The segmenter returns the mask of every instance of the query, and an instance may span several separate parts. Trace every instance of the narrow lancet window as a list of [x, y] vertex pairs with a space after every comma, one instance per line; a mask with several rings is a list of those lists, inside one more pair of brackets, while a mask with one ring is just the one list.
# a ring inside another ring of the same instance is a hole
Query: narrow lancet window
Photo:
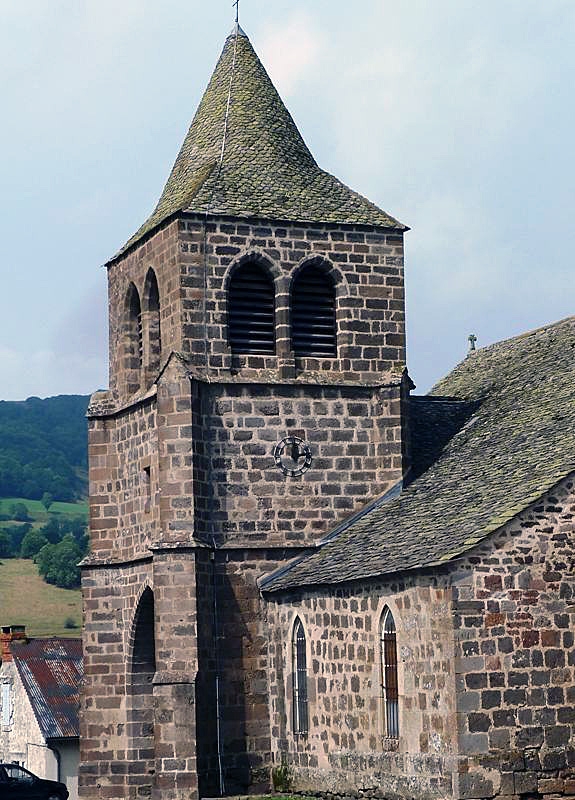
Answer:
[[293, 281], [291, 297], [292, 348], [296, 356], [335, 357], [337, 353], [335, 287], [330, 277], [318, 266], [313, 264], [303, 268]]
[[384, 735], [389, 738], [399, 738], [398, 681], [398, 674], [396, 632], [394, 619], [390, 610], [386, 608], [382, 616], [381, 635], [381, 663], [382, 685], [382, 702], [384, 714], [385, 726]]
[[146, 278], [144, 293], [144, 311], [145, 353], [145, 360], [148, 377], [151, 380], [155, 378], [160, 366], [161, 352], [160, 300], [157, 278], [153, 269], [149, 269]]
[[301, 621], [298, 617], [294, 627], [292, 645], [293, 689], [293, 726], [294, 734], [308, 734], [308, 712], [307, 677], [306, 639], [304, 629]]
[[124, 367], [127, 392], [132, 393], [140, 388], [143, 353], [142, 318], [140, 299], [136, 286], [132, 282], [128, 290], [126, 301], [126, 315], [124, 331]]
[[253, 260], [238, 267], [233, 273], [229, 284], [228, 301], [228, 339], [232, 354], [275, 354], [275, 317], [274, 286], [270, 275], [264, 268]]

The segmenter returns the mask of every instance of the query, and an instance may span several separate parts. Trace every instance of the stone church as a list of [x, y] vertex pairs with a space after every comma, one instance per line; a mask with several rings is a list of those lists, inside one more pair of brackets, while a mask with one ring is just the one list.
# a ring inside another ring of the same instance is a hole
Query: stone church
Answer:
[[152, 216], [109, 262], [110, 390], [93, 395], [89, 410], [91, 553], [83, 563], [85, 682], [82, 701], [80, 795], [85, 800], [185, 800], [275, 789], [337, 796], [527, 800], [575, 795], [575, 580], [574, 571], [575, 455], [574, 414], [575, 320], [569, 319], [472, 353], [426, 397], [416, 397], [406, 370], [402, 224], [318, 167], [243, 31], [237, 25], [228, 39]]

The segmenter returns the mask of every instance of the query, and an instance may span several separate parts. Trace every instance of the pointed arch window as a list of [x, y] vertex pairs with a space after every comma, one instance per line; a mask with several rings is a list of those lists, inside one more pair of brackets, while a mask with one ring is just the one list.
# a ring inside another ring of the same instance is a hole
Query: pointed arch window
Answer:
[[132, 651], [132, 675], [143, 675], [149, 677], [155, 673], [156, 665], [155, 642], [155, 625], [154, 596], [152, 591], [148, 586], [142, 594], [134, 617]]
[[249, 261], [239, 266], [232, 274], [228, 291], [228, 341], [233, 354], [275, 354], [275, 306], [273, 281], [268, 271], [255, 261]]
[[386, 607], [382, 616], [381, 631], [381, 657], [382, 697], [385, 725], [384, 735], [389, 738], [399, 738], [398, 681], [398, 671], [397, 652], [396, 631], [395, 622], [391, 610]]
[[160, 299], [157, 278], [154, 270], [150, 268], [147, 273], [144, 291], [144, 312], [145, 322], [144, 326], [146, 339], [146, 366], [151, 378], [159, 370], [161, 353]]
[[308, 707], [307, 684], [307, 671], [306, 638], [302, 622], [298, 617], [294, 626], [292, 642], [293, 700], [293, 728], [294, 734], [308, 734]]
[[310, 264], [302, 269], [292, 283], [291, 304], [292, 348], [296, 356], [333, 357], [337, 356], [336, 325], [336, 299], [334, 282], [318, 264]]

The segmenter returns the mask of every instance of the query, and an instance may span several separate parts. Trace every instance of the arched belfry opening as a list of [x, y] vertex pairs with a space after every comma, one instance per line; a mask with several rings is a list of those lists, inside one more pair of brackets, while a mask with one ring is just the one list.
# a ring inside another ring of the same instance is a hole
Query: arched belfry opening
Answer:
[[151, 788], [155, 766], [154, 718], [153, 695], [153, 680], [156, 668], [155, 627], [154, 594], [148, 586], [142, 593], [135, 612], [131, 634], [129, 670], [127, 678], [128, 706], [128, 735], [129, 745], [127, 757], [132, 764], [132, 773], [140, 786], [143, 777], [147, 776]]
[[240, 264], [232, 273], [228, 287], [228, 342], [233, 354], [275, 354], [275, 310], [274, 285], [272, 277], [268, 270], [254, 259]]
[[161, 352], [160, 296], [157, 278], [154, 270], [150, 268], [146, 276], [143, 298], [143, 330], [145, 339], [144, 344], [144, 352], [147, 381], [153, 380], [160, 368]]
[[125, 304], [123, 337], [124, 359], [124, 372], [126, 392], [130, 394], [138, 390], [141, 384], [141, 374], [143, 354], [142, 312], [139, 294], [135, 285], [131, 283], [127, 292]]
[[336, 316], [336, 295], [334, 282], [325, 269], [317, 263], [312, 263], [303, 267], [292, 282], [291, 297], [291, 324], [292, 348], [295, 356], [332, 358], [337, 356]]

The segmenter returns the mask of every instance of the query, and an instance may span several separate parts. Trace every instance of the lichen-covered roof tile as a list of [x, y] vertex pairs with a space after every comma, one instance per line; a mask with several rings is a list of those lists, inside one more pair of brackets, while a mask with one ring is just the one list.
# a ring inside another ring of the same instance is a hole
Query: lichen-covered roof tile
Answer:
[[165, 220], [180, 211], [247, 217], [257, 216], [305, 222], [354, 223], [405, 229], [402, 224], [332, 176], [319, 168], [244, 32], [239, 27], [227, 39], [221, 55], [155, 210], [118, 255], [137, 243]]
[[414, 481], [395, 499], [363, 515], [309, 556], [262, 584], [266, 591], [279, 591], [307, 585], [344, 582], [444, 563], [465, 553], [514, 518], [575, 469], [575, 317], [482, 349], [471, 355], [434, 387], [430, 396], [411, 400], [414, 441]]

